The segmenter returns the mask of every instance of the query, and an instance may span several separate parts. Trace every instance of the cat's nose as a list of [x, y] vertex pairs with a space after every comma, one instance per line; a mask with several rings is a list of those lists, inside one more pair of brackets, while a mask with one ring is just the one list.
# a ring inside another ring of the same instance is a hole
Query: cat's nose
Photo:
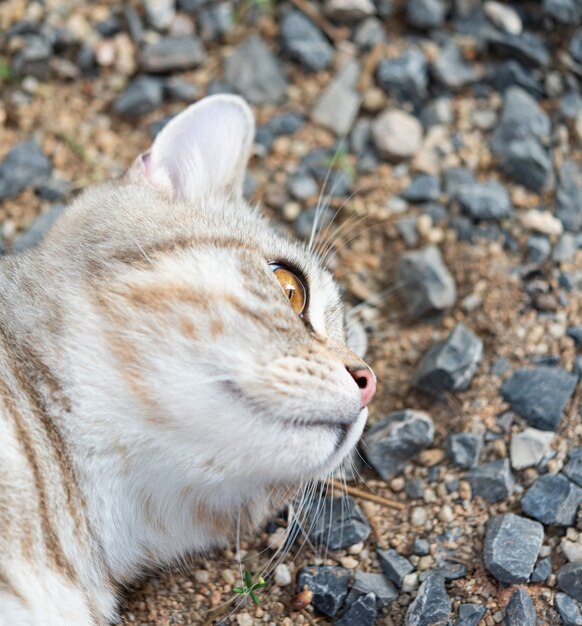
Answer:
[[376, 383], [374, 374], [369, 368], [365, 367], [356, 369], [346, 368], [360, 389], [362, 408], [368, 405], [375, 393], [376, 389]]

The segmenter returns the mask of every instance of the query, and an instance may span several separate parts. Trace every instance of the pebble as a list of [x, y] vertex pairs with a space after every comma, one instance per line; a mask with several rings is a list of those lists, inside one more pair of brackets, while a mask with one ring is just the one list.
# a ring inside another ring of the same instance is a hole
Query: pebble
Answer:
[[484, 616], [486, 610], [483, 606], [475, 604], [460, 604], [458, 611], [458, 618], [454, 626], [478, 626], [482, 617]]
[[373, 425], [364, 438], [366, 454], [370, 463], [384, 480], [389, 480], [399, 473], [412, 458], [431, 444], [434, 436], [434, 425], [430, 416], [426, 413], [410, 410], [403, 410], [391, 413]]
[[440, 50], [437, 57], [431, 66], [432, 75], [436, 82], [453, 91], [457, 90], [476, 81], [479, 77], [474, 67], [465, 62], [459, 48], [454, 42], [448, 41]]
[[563, 230], [563, 226], [562, 222], [548, 211], [544, 211], [535, 209], [530, 209], [520, 215], [520, 217], [523, 227], [528, 230], [552, 236], [557, 236], [562, 234]]
[[290, 585], [292, 581], [292, 575], [288, 565], [284, 563], [281, 563], [276, 566], [274, 573], [274, 580], [277, 585], [282, 587]]
[[334, 56], [334, 49], [318, 27], [300, 11], [293, 10], [284, 14], [280, 21], [279, 30], [282, 48], [292, 59], [296, 60], [309, 71], [317, 72], [327, 68], [332, 64]]
[[315, 178], [306, 173], [298, 172], [288, 178], [288, 189], [290, 194], [297, 200], [303, 201], [316, 195], [319, 193], [319, 186]]
[[117, 98], [113, 105], [113, 111], [119, 115], [129, 117], [138, 117], [146, 114], [154, 110], [162, 104], [164, 91], [163, 82], [157, 78], [146, 76], [138, 76], [129, 84]]
[[502, 30], [513, 35], [520, 35], [523, 29], [522, 21], [517, 12], [510, 6], [491, 0], [484, 2], [483, 8], [485, 15], [490, 19], [493, 24]]
[[561, 420], [566, 406], [574, 392], [577, 381], [575, 376], [557, 367], [540, 366], [535, 368], [518, 370], [502, 385], [501, 392], [504, 400], [509, 403], [512, 409], [526, 420], [530, 426], [541, 430], [554, 431]]
[[555, 607], [562, 621], [563, 626], [582, 626], [582, 614], [579, 607], [573, 599], [564, 593], [558, 592], [555, 596]]
[[415, 117], [401, 110], [395, 109], [386, 109], [375, 119], [372, 125], [372, 136], [379, 155], [389, 160], [403, 160], [411, 158], [420, 150], [423, 134], [422, 125]]
[[26, 189], [44, 181], [51, 173], [52, 167], [50, 162], [36, 142], [29, 140], [18, 143], [12, 147], [0, 165], [0, 200], [16, 196]]
[[356, 28], [354, 34], [354, 41], [364, 52], [370, 49], [376, 44], [384, 42], [385, 38], [385, 34], [383, 25], [381, 21], [374, 17], [370, 17], [361, 22]]
[[313, 109], [311, 117], [314, 122], [333, 131], [339, 137], [345, 136], [351, 128], [359, 110], [361, 98], [357, 90], [357, 84], [361, 71], [361, 66], [358, 60], [349, 60], [323, 90]]
[[365, 541], [371, 533], [371, 529], [366, 518], [355, 500], [349, 496], [333, 498], [325, 498], [323, 506], [317, 497], [308, 514], [310, 521], [309, 539], [316, 545], [323, 545], [332, 550], [336, 550], [350, 546], [361, 541]]
[[555, 435], [551, 432], [530, 428], [526, 428], [523, 432], [512, 435], [510, 446], [510, 452], [511, 464], [514, 469], [519, 470], [529, 467], [533, 467], [537, 465], [547, 456], [551, 449], [551, 444]]
[[505, 610], [503, 622], [504, 626], [536, 626], [537, 622], [537, 618], [532, 598], [525, 589], [521, 588], [516, 591], [512, 595]]
[[509, 195], [505, 187], [496, 181], [490, 180], [481, 183], [477, 183], [473, 185], [466, 185], [454, 196], [465, 213], [475, 220], [500, 220], [509, 217], [512, 213], [513, 209]]
[[546, 236], [538, 235], [533, 235], [528, 237], [526, 245], [527, 262], [540, 265], [548, 259], [552, 251], [551, 243]]
[[543, 542], [544, 532], [542, 524], [510, 513], [491, 518], [488, 522], [485, 536], [483, 557], [485, 566], [492, 575], [500, 582], [504, 584], [516, 584], [523, 583], [528, 581], [535, 565]]
[[378, 82], [388, 95], [404, 102], [408, 101], [417, 104], [424, 101], [428, 95], [429, 76], [428, 71], [428, 64], [425, 54], [418, 50], [412, 48], [399, 57], [391, 59], [380, 59], [377, 70], [377, 78]]
[[501, 167], [508, 177], [536, 193], [540, 193], [547, 189], [552, 175], [552, 163], [548, 151], [544, 148], [532, 136], [525, 139], [512, 141], [500, 155], [500, 161]]
[[205, 59], [205, 53], [201, 41], [195, 36], [169, 36], [161, 39], [155, 43], [146, 45], [140, 53], [140, 67], [142, 71], [150, 73], [166, 73], [191, 69], [199, 66]]
[[349, 604], [350, 598], [354, 599], [362, 595], [366, 595], [370, 593], [374, 593], [376, 606], [379, 609], [389, 606], [393, 601], [397, 599], [399, 594], [396, 588], [383, 574], [363, 572], [356, 572], [351, 590], [347, 600]]
[[418, 573], [414, 572], [413, 573], [406, 575], [403, 580], [401, 589], [402, 593], [411, 593], [417, 589], [419, 584], [419, 577]]
[[582, 448], [574, 448], [569, 450], [568, 461], [563, 468], [562, 471], [567, 477], [579, 486], [582, 487]]
[[582, 5], [576, 0], [543, 0], [542, 9], [545, 14], [557, 22], [566, 25], [579, 25], [582, 19]]
[[536, 564], [530, 578], [531, 582], [534, 583], [545, 582], [549, 578], [552, 573], [552, 563], [550, 558], [546, 557], [539, 560]]
[[263, 41], [257, 36], [252, 35], [234, 49], [233, 54], [225, 61], [224, 77], [227, 83], [243, 96], [252, 104], [260, 105], [267, 104], [279, 104], [284, 100], [287, 86], [284, 74], [280, 63]]
[[420, 556], [427, 556], [430, 552], [430, 544], [427, 539], [419, 538], [415, 538], [413, 544], [413, 554]]
[[440, 28], [444, 23], [446, 12], [446, 6], [442, 0], [406, 0], [406, 18], [409, 24], [421, 30], [426, 30]]
[[570, 562], [559, 569], [557, 573], [557, 585], [559, 589], [578, 602], [582, 602], [582, 562]]
[[326, 0], [324, 7], [325, 14], [334, 20], [350, 23], [358, 22], [376, 14], [376, 8], [372, 0]]
[[566, 527], [574, 525], [578, 508], [582, 500], [582, 489], [577, 486], [561, 474], [553, 475], [547, 474], [537, 478], [521, 499], [521, 508], [525, 514], [545, 524]]
[[421, 585], [415, 598], [408, 608], [405, 617], [405, 626], [435, 626], [441, 624], [447, 624], [450, 616], [451, 608], [451, 602], [446, 590], [443, 578], [439, 575], [429, 574], [425, 580]]
[[493, 503], [498, 502], [506, 498], [513, 493], [515, 482], [507, 459], [499, 459], [478, 466], [466, 473], [465, 478], [470, 484], [473, 497], [482, 497], [486, 502]]
[[561, 222], [565, 230], [573, 232], [578, 232], [582, 230], [582, 172], [575, 162], [566, 160], [560, 168], [558, 178], [558, 184], [556, 192], [556, 216]]
[[515, 35], [491, 29], [486, 32], [487, 42], [492, 48], [504, 57], [515, 59], [531, 67], [545, 67], [549, 64], [550, 58], [550, 54], [547, 47], [539, 37], [529, 32], [524, 32], [520, 35]]
[[469, 433], [456, 433], [449, 436], [447, 440], [447, 452], [453, 464], [464, 469], [469, 469], [473, 468], [478, 464], [483, 443], [483, 439], [481, 436]]
[[377, 552], [381, 568], [386, 577], [398, 587], [402, 587], [404, 577], [414, 571], [414, 567], [407, 558], [401, 555], [395, 549], [385, 549], [387, 550], [378, 549]]
[[420, 250], [407, 252], [401, 255], [397, 269], [397, 279], [402, 288], [402, 294], [411, 318], [416, 319], [439, 313], [453, 306], [456, 300], [456, 287], [454, 279], [444, 262], [440, 251], [438, 247], [431, 245]]
[[369, 593], [358, 598], [348, 609], [340, 619], [335, 622], [336, 626], [373, 626], [376, 618], [376, 599], [374, 593]]
[[320, 612], [330, 617], [334, 617], [344, 602], [347, 596], [350, 577], [350, 572], [340, 567], [322, 566], [309, 566], [301, 569], [298, 574], [297, 578], [296, 593], [301, 593], [306, 586], [313, 594], [312, 604]]
[[416, 507], [412, 510], [411, 517], [411, 524], [416, 527], [421, 527], [425, 525], [427, 521], [428, 517], [427, 510], [423, 507]]
[[411, 383], [414, 387], [426, 392], [437, 396], [446, 391], [457, 391], [467, 389], [481, 361], [483, 354], [483, 341], [459, 321], [444, 341], [433, 345], [423, 357], [413, 373]]
[[428, 174], [418, 174], [403, 191], [400, 195], [401, 197], [410, 202], [416, 202], [435, 201], [439, 199], [441, 191], [438, 177]]
[[144, 0], [145, 9], [149, 21], [154, 28], [161, 30], [168, 28], [176, 15], [175, 4], [175, 0]]

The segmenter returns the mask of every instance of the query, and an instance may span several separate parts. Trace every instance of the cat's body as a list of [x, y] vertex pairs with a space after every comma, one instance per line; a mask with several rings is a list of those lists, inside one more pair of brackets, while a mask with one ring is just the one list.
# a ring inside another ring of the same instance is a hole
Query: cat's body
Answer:
[[[121, 182], [90, 190], [77, 199], [37, 249], [2, 261], [0, 272], [0, 620], [1, 626], [82, 626], [108, 623], [115, 618], [117, 585], [131, 581], [146, 566], [170, 562], [183, 555], [231, 540], [238, 528], [253, 528], [304, 480], [323, 475], [339, 464], [361, 434], [374, 381], [365, 364], [346, 348], [343, 313], [335, 283], [304, 248], [274, 234], [264, 220], [241, 200], [240, 188], [254, 129], [248, 108], [237, 98], [221, 97], [204, 101], [182, 114]], [[274, 263], [292, 269], [307, 286], [305, 310], [298, 316], [273, 274]]]

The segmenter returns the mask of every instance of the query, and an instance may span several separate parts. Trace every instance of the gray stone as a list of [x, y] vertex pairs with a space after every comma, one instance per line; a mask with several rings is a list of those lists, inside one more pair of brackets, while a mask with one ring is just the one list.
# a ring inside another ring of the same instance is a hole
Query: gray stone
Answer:
[[405, 493], [409, 499], [419, 499], [423, 498], [424, 494], [424, 483], [422, 479], [408, 479], [405, 484]]
[[364, 438], [367, 457], [373, 467], [384, 480], [390, 479], [400, 472], [413, 457], [431, 444], [434, 436], [434, 425], [432, 419], [425, 413], [411, 410], [395, 411], [378, 422], [368, 431]]
[[326, 0], [324, 7], [325, 14], [335, 21], [350, 23], [358, 22], [364, 19], [372, 16], [376, 13], [376, 9], [372, 0]]
[[456, 288], [454, 279], [444, 263], [439, 248], [431, 245], [420, 250], [407, 252], [401, 255], [397, 270], [397, 279], [402, 288], [402, 295], [406, 303], [409, 315], [415, 319], [442, 312], [454, 305], [456, 300]]
[[552, 563], [550, 557], [545, 557], [547, 558], [540, 559], [536, 564], [530, 578], [531, 582], [534, 583], [545, 582], [549, 577], [552, 573]]
[[354, 41], [362, 51], [367, 51], [377, 44], [385, 41], [386, 37], [383, 24], [380, 20], [374, 17], [370, 17], [359, 24], [356, 28], [354, 34]]
[[556, 212], [556, 216], [560, 219], [566, 230], [573, 232], [579, 232], [582, 228], [582, 173], [576, 163], [572, 161], [566, 161], [559, 170], [558, 183], [556, 194], [557, 207]]
[[117, 98], [113, 105], [113, 110], [116, 114], [128, 117], [138, 117], [146, 114], [156, 109], [162, 103], [164, 90], [162, 81], [156, 78], [145, 76], [138, 76], [127, 86]]
[[502, 55], [506, 57], [520, 61], [527, 65], [535, 67], [546, 67], [550, 61], [550, 55], [547, 47], [541, 39], [532, 33], [524, 32], [520, 35], [516, 35], [502, 32], [491, 29], [486, 32], [487, 40], [490, 46]]
[[498, 502], [508, 497], [513, 491], [515, 482], [507, 459], [500, 459], [479, 465], [467, 473], [465, 477], [471, 485], [473, 497], [481, 497], [486, 501], [490, 503]]
[[505, 610], [504, 618], [503, 622], [504, 626], [536, 626], [537, 622], [537, 618], [532, 598], [525, 589], [521, 588], [516, 591], [512, 595]]
[[232, 2], [226, 0], [205, 7], [198, 13], [198, 23], [200, 35], [203, 41], [209, 42], [218, 40], [224, 37], [231, 31], [237, 19]]
[[557, 573], [557, 585], [559, 589], [578, 602], [582, 602], [582, 562], [570, 562], [560, 568]]
[[298, 574], [297, 579], [296, 592], [298, 593], [306, 589], [310, 590], [313, 594], [312, 604], [320, 612], [330, 617], [334, 617], [342, 605], [347, 596], [350, 576], [350, 571], [339, 567], [321, 566], [309, 566], [301, 569]]
[[577, 347], [582, 347], [582, 326], [576, 326], [567, 328], [567, 336], [572, 338]]
[[523, 25], [520, 17], [516, 10], [506, 4], [495, 1], [489, 0], [484, 3], [484, 12], [487, 17], [499, 30], [516, 35], [520, 35], [523, 29]]
[[419, 29], [424, 30], [439, 28], [444, 24], [446, 13], [446, 7], [442, 0], [407, 0], [406, 5], [406, 17], [409, 24]]
[[486, 611], [485, 607], [477, 604], [460, 604], [458, 612], [458, 618], [454, 626], [478, 626], [481, 619]]
[[569, 451], [568, 460], [562, 471], [567, 477], [579, 486], [582, 487], [582, 448], [574, 448]]
[[578, 28], [573, 34], [570, 42], [569, 51], [572, 57], [578, 64], [582, 64], [582, 29]]
[[43, 37], [35, 35], [30, 35], [25, 37], [25, 45], [14, 57], [11, 64], [11, 70], [15, 75], [24, 76], [33, 76], [41, 80], [47, 80], [49, 73], [49, 64], [52, 54], [52, 46]]
[[475, 220], [500, 220], [509, 217], [512, 213], [513, 209], [509, 195], [504, 186], [494, 180], [488, 180], [481, 183], [477, 183], [471, 186], [464, 186], [456, 195], [456, 199], [465, 213]]
[[448, 125], [452, 124], [454, 120], [454, 116], [451, 97], [441, 96], [427, 102], [420, 112], [420, 118], [425, 129], [427, 130], [434, 126], [441, 125]]
[[356, 60], [350, 60], [343, 66], [322, 92], [314, 107], [311, 116], [313, 121], [331, 130], [339, 137], [346, 135], [352, 126], [359, 110], [362, 99], [357, 90], [357, 84], [361, 71], [361, 64]]
[[256, 36], [252, 36], [235, 48], [232, 55], [226, 60], [224, 73], [225, 81], [252, 104], [260, 105], [267, 104], [279, 104], [284, 100], [287, 84], [280, 63], [262, 40]]
[[548, 188], [552, 175], [552, 162], [548, 151], [544, 148], [532, 137], [525, 139], [512, 141], [501, 155], [500, 165], [503, 171], [514, 181], [537, 193], [541, 192]]
[[176, 71], [181, 71], [197, 67], [205, 60], [205, 53], [201, 41], [193, 35], [186, 36], [169, 36], [161, 39], [155, 43], [145, 46], [140, 54], [140, 67], [144, 72], [153, 73], [168, 73]]
[[435, 201], [439, 199], [441, 190], [438, 177], [428, 174], [418, 174], [403, 191], [400, 195], [401, 197], [410, 202], [421, 202], [434, 200]]
[[303, 201], [318, 194], [319, 190], [319, 186], [315, 178], [308, 174], [298, 172], [290, 177], [288, 181], [288, 188], [291, 195], [298, 200]]
[[444, 171], [445, 192], [451, 200], [457, 198], [462, 193], [473, 188], [477, 183], [474, 174], [468, 169], [461, 167], [453, 167]]
[[376, 616], [376, 599], [374, 593], [370, 593], [360, 597], [352, 604], [340, 619], [335, 622], [336, 626], [373, 626]]
[[491, 518], [487, 524], [484, 546], [484, 563], [489, 572], [500, 582], [504, 584], [515, 584], [524, 583], [528, 581], [536, 563], [544, 538], [544, 530], [542, 524], [510, 513]]
[[298, 131], [305, 123], [304, 117], [300, 113], [294, 112], [281, 113], [283, 114], [276, 115], [269, 120], [268, 126], [274, 136], [291, 135]]
[[531, 235], [527, 240], [526, 247], [527, 262], [539, 265], [545, 262], [549, 257], [552, 251], [551, 244], [548, 238], [542, 235]]
[[496, 88], [500, 91], [503, 92], [512, 87], [518, 87], [524, 90], [534, 98], [539, 99], [545, 96], [545, 89], [539, 77], [533, 74], [531, 70], [526, 68], [515, 60], [509, 60], [492, 67], [492, 74], [491, 79]]
[[582, 490], [564, 476], [560, 474], [554, 475], [546, 474], [536, 479], [521, 499], [521, 508], [525, 514], [547, 525], [551, 525], [568, 527], [574, 525], [578, 508], [582, 500]]
[[575, 376], [562, 369], [555, 367], [540, 366], [535, 368], [518, 370], [502, 385], [501, 393], [505, 401], [509, 403], [512, 409], [524, 418], [530, 426], [542, 430], [549, 430], [554, 431], [562, 418], [565, 408], [574, 392], [577, 381]]
[[0, 165], [0, 200], [16, 196], [24, 190], [44, 181], [51, 173], [52, 165], [35, 141], [30, 140], [21, 142], [12, 147]]
[[147, 16], [150, 23], [156, 29], [160, 30], [168, 28], [176, 15], [175, 0], [143, 0]]
[[510, 455], [512, 467], [518, 470], [538, 465], [549, 453], [551, 449], [551, 445], [554, 435], [552, 432], [540, 430], [532, 428], [526, 428], [523, 432], [512, 435], [510, 446]]
[[552, 259], [558, 263], [568, 262], [572, 261], [577, 250], [576, 239], [573, 233], [565, 232], [560, 238], [554, 247], [552, 254]]
[[63, 200], [70, 193], [70, 187], [67, 181], [60, 179], [49, 178], [43, 181], [42, 181], [35, 185], [35, 192], [42, 200], [54, 201]]
[[195, 101], [199, 96], [199, 88], [194, 84], [177, 76], [172, 76], [165, 81], [164, 86], [165, 92], [169, 98], [190, 103]]
[[396, 228], [408, 247], [416, 247], [420, 239], [417, 227], [417, 217], [406, 217], [396, 221]]
[[405, 626], [446, 626], [450, 617], [451, 607], [451, 602], [445, 588], [444, 579], [440, 576], [431, 573], [422, 584], [419, 589], [416, 597], [407, 610], [405, 618]]
[[579, 607], [575, 601], [565, 593], [558, 592], [555, 596], [555, 607], [562, 621], [563, 626], [582, 626], [582, 614]]
[[582, 95], [575, 91], [570, 91], [564, 95], [560, 101], [559, 111], [562, 117], [569, 120], [575, 120], [582, 111]]
[[376, 573], [360, 572], [356, 572], [354, 581], [348, 599], [349, 602], [350, 597], [354, 598], [372, 593], [375, 597], [376, 608], [380, 609], [388, 606], [398, 597], [399, 593], [395, 586], [382, 574]]
[[372, 136], [376, 147], [379, 153], [383, 158], [394, 161], [404, 160], [413, 157], [421, 148], [423, 133], [422, 125], [415, 117], [401, 110], [389, 108], [383, 111], [374, 121], [372, 125]]
[[439, 83], [445, 87], [452, 90], [457, 90], [476, 81], [479, 77], [474, 67], [465, 62], [457, 45], [453, 42], [449, 40], [440, 50], [436, 59], [431, 66], [432, 77]]
[[447, 440], [447, 452], [453, 464], [464, 469], [470, 469], [476, 467], [479, 461], [483, 440], [481, 436], [469, 433], [457, 433], [449, 436]]
[[387, 550], [378, 549], [377, 552], [381, 568], [388, 579], [399, 587], [401, 589], [404, 577], [414, 571], [414, 567], [407, 558], [401, 555], [394, 549], [385, 549]]
[[303, 65], [308, 70], [316, 72], [328, 68], [333, 61], [334, 55], [333, 47], [317, 26], [301, 12], [293, 10], [284, 14], [281, 19], [279, 29], [282, 47], [285, 53]]
[[423, 53], [417, 50], [408, 50], [402, 56], [392, 59], [383, 59], [378, 63], [377, 76], [378, 82], [388, 95], [402, 101], [409, 101], [416, 104], [425, 100], [428, 94], [428, 65], [426, 57]]
[[577, 0], [543, 0], [542, 9], [544, 13], [559, 23], [572, 26], [580, 24], [582, 17], [582, 4]]
[[446, 391], [455, 391], [467, 389], [481, 361], [483, 354], [483, 341], [463, 324], [459, 322], [444, 341], [433, 345], [422, 358], [415, 370], [412, 377], [412, 386], [434, 395], [439, 395]]
[[308, 512], [309, 523], [307, 527], [310, 540], [316, 545], [323, 545], [332, 550], [345, 548], [367, 539], [371, 532], [367, 519], [353, 498], [349, 496], [324, 498], [323, 503], [317, 498]]
[[430, 554], [430, 544], [427, 539], [419, 538], [415, 538], [413, 544], [413, 553], [418, 556], [425, 556]]

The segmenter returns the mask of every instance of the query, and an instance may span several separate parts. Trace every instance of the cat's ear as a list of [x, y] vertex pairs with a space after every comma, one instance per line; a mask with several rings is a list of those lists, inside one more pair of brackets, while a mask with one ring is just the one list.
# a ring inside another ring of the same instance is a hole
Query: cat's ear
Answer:
[[254, 138], [255, 127], [253, 114], [243, 98], [231, 95], [216, 95], [207, 97], [192, 105], [172, 119], [158, 134], [150, 150], [137, 159], [129, 173], [130, 178], [145, 178], [148, 183], [169, 193], [173, 199], [193, 201], [210, 196], [224, 195], [241, 198], [245, 172]]

